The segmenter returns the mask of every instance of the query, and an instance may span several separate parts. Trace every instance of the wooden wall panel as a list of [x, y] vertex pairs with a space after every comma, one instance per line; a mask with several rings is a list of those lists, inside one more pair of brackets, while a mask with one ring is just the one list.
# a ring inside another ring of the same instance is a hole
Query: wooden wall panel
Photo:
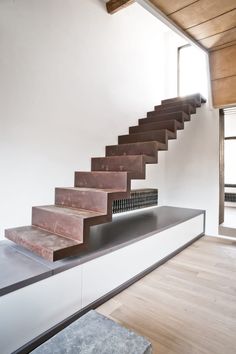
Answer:
[[224, 32], [235, 27], [236, 27], [236, 9], [231, 11], [230, 11], [218, 17], [214, 18], [209, 21], [203, 23], [193, 27], [187, 31], [188, 33], [198, 40], [203, 39], [216, 34]]
[[214, 107], [226, 107], [232, 105], [236, 105], [236, 76], [231, 76], [233, 77], [221, 78], [223, 79], [214, 80], [212, 81], [212, 85], [213, 103]]
[[211, 75], [211, 79], [214, 80], [222, 78], [236, 75], [236, 45], [228, 47], [227, 47], [223, 49], [210, 53], [210, 59]]
[[209, 20], [225, 13], [234, 9], [235, 9], [235, 0], [224, 0], [226, 1], [218, 0], [200, 0], [195, 2], [191, 5], [171, 15], [170, 14], [170, 18], [180, 25], [183, 29], [187, 29], [193, 26], [198, 25], [203, 22]]
[[226, 107], [232, 105], [236, 105], [236, 45], [233, 45], [219, 50], [210, 52], [210, 63], [211, 77], [212, 87], [213, 105], [216, 107]]

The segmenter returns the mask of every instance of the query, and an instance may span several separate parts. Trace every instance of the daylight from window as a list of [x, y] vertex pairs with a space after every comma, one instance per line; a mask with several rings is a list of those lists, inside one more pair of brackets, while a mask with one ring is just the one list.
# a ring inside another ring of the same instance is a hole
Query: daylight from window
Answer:
[[183, 96], [199, 92], [205, 97], [208, 97], [208, 86], [207, 81], [208, 77], [207, 72], [207, 59], [205, 53], [201, 50], [195, 47], [189, 45], [183, 47], [179, 49], [179, 95]]
[[[229, 137], [225, 142], [225, 183], [228, 184], [236, 184], [236, 108], [232, 108], [230, 109], [226, 109], [225, 112], [225, 137]], [[230, 136], [231, 138], [230, 140], [229, 138]]]

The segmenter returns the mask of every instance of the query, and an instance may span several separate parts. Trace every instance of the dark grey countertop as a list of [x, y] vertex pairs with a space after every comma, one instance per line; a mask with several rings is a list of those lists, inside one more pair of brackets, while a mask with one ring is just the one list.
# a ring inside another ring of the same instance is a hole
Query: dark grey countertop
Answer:
[[0, 296], [1, 296], [43, 279], [81, 264], [93, 259], [121, 248], [169, 228], [206, 212], [202, 210], [189, 209], [163, 206], [137, 210], [137, 211], [114, 215], [112, 222], [96, 226], [90, 227], [90, 238], [89, 249], [81, 253], [79, 256], [71, 257], [52, 263], [41, 258], [21, 247], [9, 241], [0, 241]]

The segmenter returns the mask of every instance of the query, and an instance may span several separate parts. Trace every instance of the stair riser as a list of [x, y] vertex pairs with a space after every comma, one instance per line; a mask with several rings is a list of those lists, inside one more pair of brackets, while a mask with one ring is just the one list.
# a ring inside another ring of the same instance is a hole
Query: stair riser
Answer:
[[106, 147], [106, 156], [110, 156], [139, 155], [145, 155], [150, 156], [153, 158], [153, 162], [157, 163], [157, 156], [158, 144], [154, 142], [149, 142], [151, 143], [144, 143], [128, 144], [109, 146]]
[[140, 133], [140, 132], [156, 130], [161, 129], [167, 129], [173, 132], [176, 132], [177, 130], [184, 129], [184, 124], [177, 121], [163, 121], [165, 122], [160, 122], [147, 124], [143, 124], [139, 126], [130, 127], [129, 130], [129, 132], [130, 134], [135, 133]]
[[68, 215], [59, 213], [55, 213], [48, 211], [43, 210], [33, 206], [32, 211], [32, 225], [62, 236], [71, 239], [83, 242], [83, 231], [84, 233], [83, 226], [84, 222], [83, 219], [77, 218], [72, 215]]
[[129, 173], [129, 178], [136, 179], [141, 179], [145, 178], [145, 163], [144, 159], [138, 156], [136, 157], [132, 156], [128, 156], [124, 157], [108, 158], [110, 157], [104, 158], [92, 158], [92, 171], [125, 171]]
[[158, 113], [164, 114], [165, 113], [172, 113], [181, 111], [189, 115], [193, 114], [197, 111], [194, 108], [188, 105], [180, 105], [172, 107], [165, 108], [164, 104], [161, 109], [155, 110], [147, 113], [147, 117], [152, 117], [156, 115]]
[[164, 114], [159, 114], [157, 111], [156, 115], [154, 115], [151, 117], [139, 119], [139, 125], [147, 124], [152, 123], [165, 122], [175, 120], [180, 121], [178, 122], [182, 123], [185, 121], [190, 121], [190, 115], [187, 114], [183, 112], [174, 113]]
[[[148, 132], [133, 134], [123, 136], [119, 136], [118, 140], [119, 144], [123, 144], [148, 141], [158, 141], [162, 143], [166, 144], [168, 140], [168, 136], [166, 132], [164, 131], [150, 131], [152, 132]], [[170, 134], [168, 132], [170, 140], [171, 139], [175, 139], [176, 137], [176, 135], [174, 133]]]
[[75, 172], [75, 181], [74, 183], [75, 187], [88, 188], [92, 188], [105, 189], [103, 188], [112, 189], [117, 189], [126, 191], [126, 190], [130, 191], [130, 180], [126, 172]]
[[177, 107], [182, 106], [188, 106], [189, 108], [189, 113], [191, 114], [195, 114], [196, 112], [196, 103], [191, 104], [192, 101], [188, 102], [184, 102], [179, 104], [177, 101], [177, 103], [173, 103], [169, 104], [155, 106], [155, 111], [160, 112], [164, 111], [168, 109], [174, 109], [172, 110], [176, 111]]
[[107, 213], [108, 197], [107, 193], [103, 192], [99, 192], [88, 191], [90, 192], [83, 191], [79, 191], [71, 189], [55, 188], [55, 204], [61, 206], [76, 208], [90, 210], [105, 213]]
[[157, 110], [162, 109], [163, 107], [167, 108], [168, 107], [170, 108], [175, 106], [179, 104], [185, 105], [189, 105], [193, 107], [193, 109], [196, 109], [197, 105], [197, 101], [193, 99], [191, 99], [185, 100], [187, 99], [177, 102], [172, 102], [155, 106], [154, 109]]

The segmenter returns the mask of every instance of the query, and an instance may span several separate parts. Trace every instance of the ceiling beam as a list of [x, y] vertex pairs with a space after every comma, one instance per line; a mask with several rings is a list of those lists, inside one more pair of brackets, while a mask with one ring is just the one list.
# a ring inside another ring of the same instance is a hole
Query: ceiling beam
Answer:
[[107, 10], [109, 14], [113, 14], [122, 9], [134, 3], [136, 1], [134, 0], [109, 0], [106, 4]]

